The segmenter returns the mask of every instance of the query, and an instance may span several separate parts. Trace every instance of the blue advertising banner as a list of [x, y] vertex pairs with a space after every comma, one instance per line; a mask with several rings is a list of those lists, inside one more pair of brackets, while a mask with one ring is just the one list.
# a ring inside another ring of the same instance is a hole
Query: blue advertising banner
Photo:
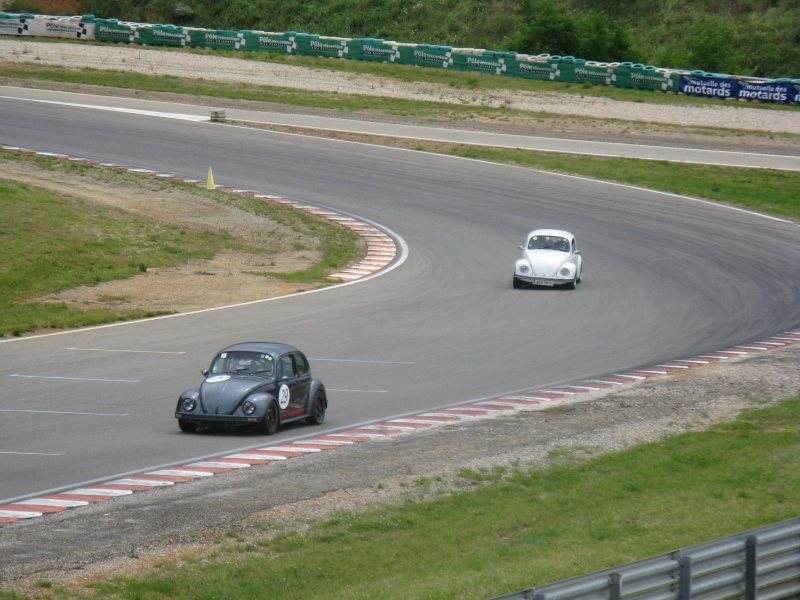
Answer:
[[682, 75], [680, 81], [680, 92], [690, 95], [708, 96], [722, 98], [738, 98], [739, 87], [741, 82], [739, 80], [726, 78], [718, 78], [689, 75]]
[[740, 82], [740, 88], [738, 97], [742, 99], [763, 101], [770, 102], [797, 102], [796, 94], [796, 90], [794, 91], [795, 99], [791, 99], [793, 95], [793, 87], [791, 82], [776, 82]]

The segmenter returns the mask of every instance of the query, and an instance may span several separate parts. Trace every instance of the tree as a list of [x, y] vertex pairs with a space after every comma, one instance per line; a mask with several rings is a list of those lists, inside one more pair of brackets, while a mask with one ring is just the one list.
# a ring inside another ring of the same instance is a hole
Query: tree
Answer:
[[736, 28], [730, 23], [724, 22], [719, 16], [707, 16], [693, 24], [690, 29], [689, 52], [689, 62], [692, 69], [701, 69], [707, 71], [723, 73], [727, 71], [732, 72], [736, 69], [737, 61]]
[[639, 53], [634, 49], [630, 29], [620, 23], [612, 22], [605, 12], [592, 11], [582, 14], [570, 11], [556, 0], [522, 0], [521, 4], [525, 15], [524, 19], [517, 32], [505, 39], [504, 48], [522, 53], [570, 55], [590, 60], [607, 61], [635, 60]]
[[505, 40], [504, 47], [509, 50], [514, 50], [521, 53], [540, 54], [553, 54], [572, 55], [578, 48], [578, 38], [576, 20], [573, 14], [569, 12], [556, 0], [521, 0], [521, 4], [526, 17], [516, 33]]

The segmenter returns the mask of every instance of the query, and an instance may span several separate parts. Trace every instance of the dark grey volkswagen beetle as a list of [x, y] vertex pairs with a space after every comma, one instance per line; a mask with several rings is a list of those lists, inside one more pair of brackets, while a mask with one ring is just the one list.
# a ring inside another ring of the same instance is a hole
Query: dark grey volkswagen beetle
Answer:
[[327, 408], [327, 397], [323, 382], [311, 376], [309, 362], [305, 355], [296, 348], [287, 344], [264, 342], [248, 342], [233, 345], [221, 350], [214, 358], [209, 369], [201, 371], [205, 377], [200, 387], [187, 390], [180, 395], [175, 413], [181, 432], [194, 432], [203, 427], [216, 428], [250, 427], [267, 434], [274, 434], [281, 424], [304, 419], [310, 424], [318, 425], [323, 423]]

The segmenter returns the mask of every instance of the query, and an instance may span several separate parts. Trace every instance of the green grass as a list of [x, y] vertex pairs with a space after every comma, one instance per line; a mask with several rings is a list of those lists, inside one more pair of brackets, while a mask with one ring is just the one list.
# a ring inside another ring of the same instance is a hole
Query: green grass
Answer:
[[288, 232], [296, 232], [318, 245], [323, 258], [313, 269], [292, 273], [261, 273], [289, 281], [320, 285], [328, 284], [327, 275], [348, 265], [361, 255], [363, 244], [356, 234], [347, 229], [285, 206], [220, 191], [206, 191], [189, 184], [155, 181], [144, 176], [46, 158], [25, 156], [0, 150], [0, 159], [24, 161], [42, 168], [115, 181], [123, 194], [126, 185], [179, 188], [269, 218], [282, 228], [261, 240], [240, 240], [225, 230], [181, 228], [111, 207], [97, 205], [67, 194], [57, 194], [35, 186], [0, 178], [0, 209], [4, 217], [0, 225], [0, 336], [16, 336], [38, 330], [80, 327], [157, 315], [163, 311], [130, 310], [106, 308], [81, 308], [61, 302], [41, 302], [38, 298], [64, 290], [132, 277], [149, 269], [175, 265], [198, 259], [209, 259], [222, 250], [229, 249], [272, 255], [291, 248]]
[[[345, 512], [302, 531], [291, 531], [269, 536], [270, 522], [264, 522], [260, 530], [228, 531], [217, 540], [217, 550], [210, 555], [185, 557], [181, 562], [166, 560], [139, 577], [122, 577], [86, 584], [95, 598], [127, 599], [248, 599], [262, 596], [277, 600], [315, 597], [352, 600], [397, 596], [406, 599], [483, 599], [644, 558], [797, 516], [800, 502], [800, 395], [770, 407], [748, 409], [734, 422], [713, 426], [709, 431], [688, 433], [614, 453], [580, 460], [567, 450], [544, 471], [517, 464], [487, 472], [460, 471], [453, 475], [464, 490], [421, 501], [410, 493], [405, 503], [358, 514]], [[77, 598], [89, 594], [89, 590], [57, 588], [48, 582], [40, 593], [47, 598]], [[0, 593], [2, 600], [18, 597]]]

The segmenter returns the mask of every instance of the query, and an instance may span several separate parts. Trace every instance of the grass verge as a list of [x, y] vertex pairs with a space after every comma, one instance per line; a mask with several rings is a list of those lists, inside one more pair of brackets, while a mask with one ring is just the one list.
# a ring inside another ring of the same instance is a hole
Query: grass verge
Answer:
[[[164, 75], [153, 75], [109, 69], [75, 68], [34, 63], [36, 43], [29, 50], [33, 62], [0, 62], [0, 83], [38, 87], [51, 83], [99, 86], [109, 89], [132, 90], [135, 96], [153, 92], [212, 98], [220, 100], [265, 102], [311, 108], [320, 108], [350, 112], [366, 112], [443, 121], [491, 120], [501, 122], [518, 120], [558, 122], [568, 119], [594, 122], [602, 120], [512, 109], [505, 106], [488, 106], [477, 95], [473, 101], [464, 101], [460, 104], [310, 90], [233, 82], [226, 82], [224, 86], [212, 80]], [[210, 54], [245, 60], [287, 63], [303, 67], [372, 75], [407, 82], [423, 82], [444, 85], [460, 90], [504, 90], [571, 94], [638, 103], [696, 106], [719, 106], [719, 99], [611, 87], [513, 79], [481, 74], [388, 64], [309, 57], [273, 55], [254, 52], [228, 53], [221, 51], [186, 50], [195, 54]], [[720, 132], [712, 127], [647, 125], [653, 128], [713, 134]], [[765, 110], [799, 110], [796, 106], [748, 104], [748, 106]], [[782, 134], [750, 132], [747, 134], [775, 138]], [[633, 129], [643, 127], [643, 123], [631, 122]], [[181, 52], [174, 49], [159, 49], [165, 52]], [[618, 125], [624, 125], [626, 121], [614, 121]]]
[[[269, 597], [276, 600], [315, 597], [352, 600], [400, 596], [406, 599], [483, 599], [647, 557], [797, 516], [800, 506], [800, 395], [771, 406], [745, 410], [735, 421], [712, 426], [708, 431], [687, 433], [602, 456], [582, 458], [569, 451], [552, 453], [552, 465], [542, 471], [517, 464], [491, 471], [458, 471], [454, 475], [464, 489], [422, 501], [410, 494], [404, 503], [363, 513], [343, 513], [306, 529], [271, 534], [268, 521], [249, 531], [230, 531], [219, 539], [213, 554], [164, 561], [142, 576], [96, 581], [70, 590], [42, 582], [42, 598], [192, 599]], [[433, 481], [420, 479], [414, 484], [428, 489]], [[0, 593], [2, 600], [18, 599], [17, 595]]]
[[[632, 89], [588, 83], [572, 83], [499, 76], [491, 74], [379, 62], [296, 55], [258, 51], [230, 51], [215, 49], [156, 47], [150, 46], [143, 48], [137, 44], [129, 45], [132, 51], [142, 49], [164, 52], [178, 52], [260, 62], [292, 65], [307, 68], [384, 77], [405, 82], [419, 82], [446, 85], [457, 89], [508, 90], [521, 90], [575, 94], [625, 101], [659, 104], [720, 105], [719, 98], [681, 95], [650, 90]], [[36, 51], [37, 42], [51, 43], [55, 40], [26, 40], [23, 49], [14, 53], [18, 56], [23, 54], [31, 60], [19, 69], [19, 63], [6, 63], [3, 69], [5, 76], [14, 77], [80, 82], [66, 78], [109, 72], [105, 70], [85, 69], [60, 69], [57, 75], [52, 67], [35, 63], [40, 59]], [[796, 106], [776, 104], [750, 103], [749, 106], [771, 110], [797, 110]], [[76, 43], [84, 46], [92, 42], [64, 40], [57, 41], [64, 44]], [[94, 45], [115, 47], [116, 43], [93, 42]], [[111, 83], [99, 83], [103, 85], [116, 85]]]
[[265, 217], [276, 224], [275, 231], [261, 239], [243, 239], [222, 229], [174, 226], [120, 209], [89, 202], [80, 198], [80, 186], [74, 187], [74, 194], [54, 193], [43, 188], [0, 178], [0, 209], [4, 217], [0, 229], [0, 336], [16, 336], [36, 330], [82, 327], [123, 320], [155, 316], [163, 311], [102, 308], [80, 308], [61, 302], [44, 302], [35, 299], [60, 291], [134, 276], [153, 268], [163, 268], [199, 259], [210, 259], [218, 252], [228, 249], [275, 256], [299, 242], [316, 246], [323, 258], [313, 268], [293, 273], [262, 272], [266, 276], [321, 286], [328, 284], [327, 275], [355, 261], [363, 252], [363, 245], [356, 234], [345, 228], [288, 207], [222, 191], [209, 191], [185, 183], [156, 181], [149, 177], [60, 160], [0, 151], [0, 160], [27, 161], [37, 168], [105, 181], [121, 193], [156, 193], [167, 186]]

